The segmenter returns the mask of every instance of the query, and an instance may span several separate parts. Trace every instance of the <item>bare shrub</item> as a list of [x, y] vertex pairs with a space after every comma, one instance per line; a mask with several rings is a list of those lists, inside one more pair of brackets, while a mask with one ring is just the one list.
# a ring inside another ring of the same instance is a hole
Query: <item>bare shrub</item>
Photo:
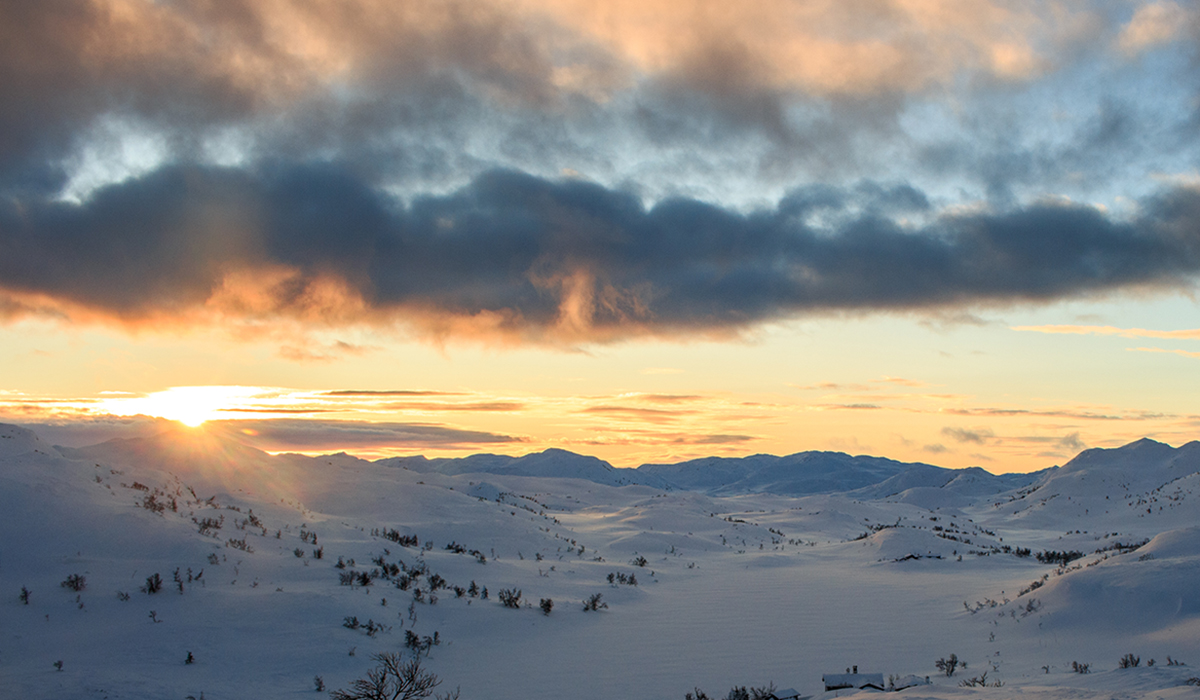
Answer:
[[504, 607], [516, 609], [520, 608], [522, 592], [518, 589], [501, 589], [497, 595]]
[[[330, 693], [331, 700], [415, 700], [433, 695], [436, 687], [441, 684], [441, 680], [437, 675], [422, 669], [418, 657], [406, 662], [400, 653], [385, 652], [371, 656], [379, 664], [367, 673], [366, 677], [352, 681], [349, 690], [335, 690]], [[434, 696], [439, 700], [455, 700], [459, 697], [458, 689], [453, 692]]]
[[960, 664], [958, 657], [953, 653], [947, 658], [940, 658], [935, 663], [935, 667], [947, 677], [951, 677], [954, 673]]

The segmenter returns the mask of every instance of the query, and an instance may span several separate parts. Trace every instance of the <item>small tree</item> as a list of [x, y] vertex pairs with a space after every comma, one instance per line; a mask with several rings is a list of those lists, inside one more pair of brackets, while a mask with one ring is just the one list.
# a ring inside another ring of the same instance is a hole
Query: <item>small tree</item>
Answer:
[[498, 594], [499, 599], [504, 607], [516, 609], [520, 608], [522, 592], [518, 589], [501, 589]]
[[597, 611], [600, 609], [608, 609], [607, 603], [602, 602], [602, 594], [596, 593], [583, 601], [583, 611]]
[[[433, 695], [435, 688], [442, 683], [437, 675], [422, 669], [418, 657], [406, 662], [399, 653], [385, 652], [371, 657], [379, 664], [367, 673], [366, 677], [352, 681], [349, 690], [335, 690], [330, 693], [331, 700], [416, 700]], [[440, 700], [456, 700], [460, 694], [456, 691], [434, 697]]]
[[960, 663], [956, 654], [952, 654], [947, 658], [940, 658], [935, 663], [936, 668], [948, 677], [952, 676]]
[[60, 583], [61, 587], [67, 588], [74, 592], [79, 592], [86, 589], [86, 577], [79, 574], [70, 574], [65, 580]]
[[147, 577], [145, 586], [141, 589], [148, 594], [154, 594], [158, 592], [162, 589], [163, 583], [161, 576], [157, 573]]
[[19, 596], [20, 601], [25, 605], [29, 605], [29, 603], [31, 592], [24, 586], [22, 586]]
[[540, 607], [544, 615], [549, 615], [553, 607], [553, 603], [552, 599], [546, 598], [542, 598], [540, 601]]
[[1140, 666], [1140, 657], [1136, 656], [1132, 653], [1128, 653], [1119, 660], [1119, 668], [1124, 669], [1136, 667]]

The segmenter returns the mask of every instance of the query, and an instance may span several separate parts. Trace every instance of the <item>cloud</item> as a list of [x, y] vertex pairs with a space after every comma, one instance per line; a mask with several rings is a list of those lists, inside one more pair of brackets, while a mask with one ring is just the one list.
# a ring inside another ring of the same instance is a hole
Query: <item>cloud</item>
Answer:
[[487, 401], [486, 402], [456, 403], [412, 402], [387, 404], [379, 408], [390, 411], [447, 412], [518, 412], [524, 410], [526, 405], [520, 402], [504, 401]]
[[1191, 329], [1168, 331], [1152, 330], [1137, 328], [1122, 328], [1110, 326], [1084, 325], [1055, 325], [1022, 326], [1012, 326], [1011, 330], [1056, 334], [1107, 335], [1129, 338], [1184, 339], [1193, 340], [1200, 340], [1200, 329]]
[[961, 443], [968, 443], [983, 444], [994, 437], [994, 433], [989, 429], [972, 430], [960, 428], [948, 427], [944, 427], [941, 432], [945, 435]]
[[1118, 49], [1128, 55], [1135, 55], [1155, 46], [1172, 41], [1182, 33], [1193, 18], [1190, 12], [1176, 3], [1168, 0], [1152, 2], [1139, 6], [1130, 21], [1122, 28], [1117, 40]]
[[[405, 204], [336, 166], [299, 164], [252, 170], [206, 167], [168, 167], [102, 189], [80, 205], [35, 196], [0, 201], [0, 243], [11, 253], [0, 260], [0, 288], [57, 301], [61, 308], [132, 323], [206, 319], [250, 323], [286, 319], [337, 327], [358, 323], [401, 324], [429, 337], [478, 337], [563, 344], [612, 341], [639, 336], [724, 336], [773, 320], [837, 311], [890, 311], [1041, 302], [1130, 288], [1191, 286], [1200, 270], [1200, 241], [1191, 223], [1200, 212], [1200, 192], [1179, 188], [1147, 201], [1137, 220], [1118, 221], [1091, 207], [1043, 203], [1007, 212], [944, 215], [921, 227], [903, 226], [894, 217], [923, 200], [882, 201], [861, 212], [854, 190], [823, 189], [834, 197], [815, 204], [810, 188], [795, 191], [769, 209], [743, 214], [695, 199], [674, 198], [647, 208], [630, 193], [580, 181], [551, 181], [512, 171], [492, 171], [448, 195], [418, 197]], [[830, 229], [806, 223], [815, 206], [843, 218]]]
[[436, 424], [307, 419], [272, 419], [261, 420], [211, 421], [205, 424], [205, 430], [225, 434], [258, 448], [274, 451], [296, 450], [309, 451], [328, 449], [348, 450], [361, 449], [380, 449], [392, 447], [417, 448], [445, 448], [514, 443], [522, 442], [522, 438], [480, 431], [464, 430]]
[[1175, 417], [1169, 414], [1145, 411], [1129, 411], [1109, 413], [1074, 409], [1021, 409], [986, 407], [977, 408], [953, 408], [941, 409], [941, 413], [965, 416], [1016, 417], [1027, 416], [1064, 418], [1078, 420], [1128, 421], [1133, 420], [1154, 420]]
[[1129, 348], [1129, 350], [1139, 352], [1160, 353], [1175, 354], [1186, 357], [1193, 358], [1200, 358], [1200, 352], [1195, 352], [1178, 349], [1167, 349], [1147, 347], [1140, 347], [1136, 348]]
[[286, 345], [280, 348], [278, 354], [281, 358], [296, 362], [329, 362], [349, 356], [359, 356], [381, 349], [376, 347], [357, 345], [341, 341], [337, 341], [327, 345], [312, 347], [301, 347]]
[[[913, 311], [934, 327], [983, 322], [976, 308], [1040, 302], [1132, 289], [1191, 287], [1200, 268], [1194, 225], [1200, 194], [1184, 182], [1169, 183], [1125, 217], [1065, 200], [1037, 200], [1063, 183], [1109, 183], [1113, 171], [1160, 169], [1155, 149], [1165, 144], [1186, 159], [1196, 131], [1179, 110], [1138, 102], [1145, 90], [1109, 90], [1068, 115], [1046, 144], [1045, 114], [1009, 97], [1043, 77], [1074, 85], [1072, 66], [1110, 70], [1093, 59], [1117, 32], [1103, 7], [1050, 0], [952, 0], [717, 3], [657, 0], [348, 0], [334, 4], [279, 0], [167, 3], [144, 0], [13, 1], [0, 6], [0, 322], [36, 317], [169, 330], [210, 323], [248, 337], [277, 322], [335, 331], [363, 325], [414, 334], [434, 342], [463, 339], [569, 347], [649, 336], [731, 338], [765, 323], [818, 313]], [[1178, 6], [1163, 2], [1140, 7], [1119, 40], [1136, 51], [1163, 40]], [[347, 343], [319, 344], [284, 343], [278, 355], [294, 362], [327, 362], [371, 349]], [[1189, 102], [1175, 86], [1171, 106]], [[976, 205], [979, 185], [992, 205]]]
[[739, 444], [756, 440], [754, 436], [734, 434], [710, 434], [710, 435], [678, 437], [670, 442], [676, 444], [705, 445], [722, 445]]
[[871, 380], [875, 383], [879, 383], [890, 384], [898, 386], [915, 388], [928, 386], [926, 382], [898, 377], [888, 377], [886, 376], [877, 380]]
[[932, 454], [941, 454], [950, 451], [945, 446], [939, 443], [940, 444], [928, 444], [921, 447], [922, 451]]
[[457, 392], [450, 392], [419, 390], [332, 390], [319, 393], [324, 396], [347, 397], [375, 397], [398, 396], [458, 396], [463, 394]]
[[665, 409], [615, 405], [600, 405], [582, 409], [580, 413], [611, 416], [622, 419], [627, 419], [657, 423], [663, 423], [672, 422], [686, 415], [694, 414], [695, 411], [684, 409]]
[[1063, 436], [1028, 436], [1003, 438], [1007, 441], [1020, 442], [1031, 444], [1052, 444], [1055, 450], [1039, 453], [1039, 456], [1059, 457], [1085, 450], [1087, 447], [1077, 431]]
[[1087, 449], [1087, 445], [1080, 439], [1080, 434], [1076, 432], [1065, 436], [1059, 439], [1056, 444], [1063, 449], [1077, 452]]

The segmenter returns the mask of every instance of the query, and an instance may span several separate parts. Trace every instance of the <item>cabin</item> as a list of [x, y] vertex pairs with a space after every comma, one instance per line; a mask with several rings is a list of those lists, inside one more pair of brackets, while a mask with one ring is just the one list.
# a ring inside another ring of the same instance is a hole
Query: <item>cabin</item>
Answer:
[[884, 678], [882, 673], [858, 673], [855, 666], [855, 672], [838, 674], [825, 674], [822, 678], [826, 691], [845, 689], [866, 689], [885, 690]]
[[801, 696], [800, 692], [792, 688], [786, 688], [784, 689], [775, 690], [770, 696], [771, 700], [808, 700], [809, 696]]

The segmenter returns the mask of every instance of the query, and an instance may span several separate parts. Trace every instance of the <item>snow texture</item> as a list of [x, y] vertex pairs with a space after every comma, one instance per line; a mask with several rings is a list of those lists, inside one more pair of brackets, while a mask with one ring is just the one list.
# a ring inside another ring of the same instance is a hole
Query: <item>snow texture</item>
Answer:
[[[228, 439], [188, 429], [74, 449], [52, 447], [24, 428], [0, 424], [0, 695], [17, 698], [315, 698], [316, 676], [330, 690], [346, 687], [373, 667], [371, 655], [390, 650], [413, 654], [464, 698], [679, 698], [699, 687], [716, 699], [733, 686], [777, 686], [815, 697], [868, 697], [872, 690], [825, 691], [821, 680], [859, 666], [911, 698], [1191, 698], [1200, 661], [1200, 442], [1173, 447], [1145, 439], [1115, 450], [1088, 450], [1062, 467], [1028, 475], [1001, 475], [829, 453], [706, 460], [620, 471], [599, 460], [554, 450], [519, 458], [483, 454], [459, 460], [394, 459], [370, 462], [347, 455], [270, 455]], [[953, 654], [968, 664], [946, 677], [934, 663]], [[1139, 658], [1137, 667], [1117, 668], [1127, 653]]]

